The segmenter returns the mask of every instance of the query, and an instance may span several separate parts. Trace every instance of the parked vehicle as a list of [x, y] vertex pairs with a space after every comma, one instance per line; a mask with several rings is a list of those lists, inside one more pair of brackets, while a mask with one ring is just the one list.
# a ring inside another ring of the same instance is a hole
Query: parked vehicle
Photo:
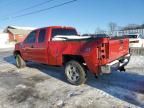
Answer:
[[53, 26], [49, 27], [37, 29], [33, 31], [28, 35], [24, 41], [15, 45], [14, 55], [16, 59], [16, 64], [18, 68], [22, 68], [25, 67], [27, 61], [31, 61], [55, 66], [64, 66], [65, 68], [65, 74], [68, 81], [72, 84], [79, 85], [85, 83], [85, 82], [87, 78], [87, 72], [89, 71], [93, 73], [94, 75], [98, 75], [101, 73], [111, 73], [111, 67], [114, 66], [118, 69], [122, 71], [125, 71], [124, 67], [126, 66], [129, 61], [130, 56], [129, 51], [129, 41], [128, 39], [123, 37], [119, 38], [99, 37], [84, 36], [79, 36], [77, 33], [76, 29], [71, 27]]
[[98, 37], [110, 37], [106, 34], [102, 33], [103, 34], [84, 34], [81, 36], [85, 36]]
[[140, 34], [128, 34], [130, 35], [126, 35], [129, 39], [130, 44], [130, 48], [137, 47], [144, 47], [144, 37]]

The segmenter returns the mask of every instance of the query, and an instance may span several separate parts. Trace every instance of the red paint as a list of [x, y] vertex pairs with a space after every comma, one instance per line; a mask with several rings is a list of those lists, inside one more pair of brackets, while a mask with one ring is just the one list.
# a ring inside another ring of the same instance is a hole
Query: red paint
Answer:
[[[49, 27], [45, 28], [46, 30], [46, 37], [44, 42], [42, 43], [38, 43], [38, 37], [39, 31], [40, 29], [34, 30], [37, 32], [36, 35], [36, 41], [35, 43], [25, 44], [25, 42], [20, 43], [16, 44], [15, 49], [15, 51], [20, 51], [21, 54], [24, 60], [33, 61], [40, 63], [43, 63], [48, 65], [63, 66], [64, 61], [63, 60], [63, 56], [67, 55], [80, 56], [83, 58], [89, 70], [95, 74], [99, 74], [100, 72], [100, 66], [104, 65], [117, 59], [124, 56], [129, 53], [129, 42], [127, 38], [119, 39], [102, 38], [90, 40], [83, 40], [79, 41], [75, 40], [71, 41], [52, 41], [51, 38], [51, 33], [53, 29], [57, 28], [70, 29], [75, 29], [71, 27], [51, 26], [53, 27]], [[32, 45], [33, 47], [33, 48], [31, 47]]]

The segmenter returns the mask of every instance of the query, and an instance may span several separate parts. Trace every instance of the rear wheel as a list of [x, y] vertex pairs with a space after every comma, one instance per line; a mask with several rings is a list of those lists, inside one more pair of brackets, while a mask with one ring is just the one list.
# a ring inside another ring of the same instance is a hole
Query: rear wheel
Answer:
[[19, 68], [23, 68], [27, 65], [26, 64], [25, 62], [19, 54], [17, 54], [16, 57], [16, 66]]
[[72, 84], [76, 85], [80, 85], [84, 83], [85, 83], [87, 78], [85, 77], [87, 77], [86, 74], [85, 68], [79, 63], [76, 61], [71, 61], [67, 63], [65, 67], [65, 74], [68, 81]]

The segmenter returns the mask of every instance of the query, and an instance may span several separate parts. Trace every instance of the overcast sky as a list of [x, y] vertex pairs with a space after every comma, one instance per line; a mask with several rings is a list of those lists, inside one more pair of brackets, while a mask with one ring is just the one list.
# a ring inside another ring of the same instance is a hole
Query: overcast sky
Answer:
[[84, 33], [88, 32], [93, 34], [98, 27], [105, 30], [108, 28], [108, 23], [110, 22], [114, 22], [121, 26], [122, 26], [126, 25], [130, 23], [134, 23], [139, 24], [144, 23], [144, 0], [78, 0], [75, 2], [62, 6], [63, 7], [54, 8], [50, 10], [35, 14], [30, 14], [32, 15], [17, 18], [13, 18], [13, 17], [27, 13], [37, 10], [50, 7], [59, 4], [72, 0], [54, 0], [48, 3], [42, 4], [38, 6], [33, 7], [24, 11], [20, 11], [22, 10], [46, 1], [49, 1], [47, 0], [0, 0], [0, 29], [5, 27], [9, 25], [24, 26], [39, 27], [43, 27], [52, 25], [73, 26], [77, 28], [79, 32]]

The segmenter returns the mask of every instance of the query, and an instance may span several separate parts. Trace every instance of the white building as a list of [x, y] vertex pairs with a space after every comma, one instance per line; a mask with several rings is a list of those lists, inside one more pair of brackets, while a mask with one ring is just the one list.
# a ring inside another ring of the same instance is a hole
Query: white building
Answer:
[[8, 33], [0, 33], [0, 46], [5, 44], [9, 42], [9, 37]]
[[125, 30], [117, 31], [117, 34], [120, 35], [132, 34], [136, 33], [141, 34], [144, 36], [144, 28], [142, 29], [137, 29]]

